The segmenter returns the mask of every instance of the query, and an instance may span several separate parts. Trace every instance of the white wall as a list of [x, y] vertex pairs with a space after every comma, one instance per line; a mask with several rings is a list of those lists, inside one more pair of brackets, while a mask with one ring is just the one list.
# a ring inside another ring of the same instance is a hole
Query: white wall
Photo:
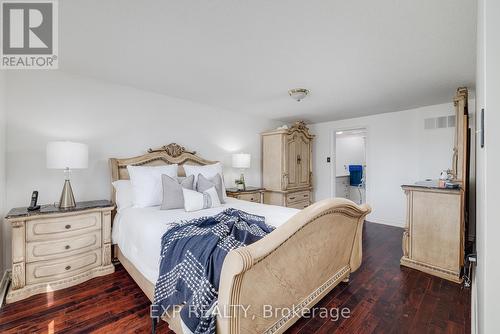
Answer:
[[[313, 124], [311, 128], [316, 137], [314, 144], [314, 169], [315, 201], [330, 197], [335, 193], [333, 188], [335, 183], [331, 182], [333, 173], [331, 164], [326, 162], [327, 157], [332, 155], [332, 138], [336, 130], [345, 130], [357, 128], [367, 128], [366, 151], [366, 174], [367, 180], [366, 189], [367, 203], [372, 206], [374, 212], [367, 218], [371, 221], [404, 227], [405, 208], [404, 195], [400, 186], [404, 184], [410, 184], [426, 178], [438, 178], [441, 170], [447, 169], [451, 167], [454, 128], [424, 130], [424, 118], [454, 115], [454, 108], [452, 103], [448, 103], [392, 113], [388, 113], [359, 118]], [[450, 101], [454, 93], [450, 92]], [[471, 103], [473, 110], [474, 102]]]
[[356, 136], [352, 135], [344, 136], [337, 136], [336, 141], [336, 154], [334, 159], [336, 166], [336, 176], [344, 176], [349, 174], [348, 165], [365, 165], [365, 141], [362, 135]]
[[[500, 169], [500, 151], [498, 147], [500, 140], [500, 61], [500, 22], [498, 18], [500, 14], [500, 2], [496, 0], [479, 0], [478, 5], [478, 21], [477, 76], [477, 99], [478, 121], [481, 109], [485, 108], [485, 149], [481, 148], [478, 140], [476, 161], [477, 185], [477, 242], [476, 246], [478, 258], [477, 269], [477, 289], [478, 295], [477, 306], [479, 325], [479, 333], [500, 333], [500, 323], [498, 319], [498, 301], [500, 297], [500, 268], [498, 264], [498, 254], [500, 254], [500, 226], [498, 218], [498, 206], [500, 183], [499, 173]], [[476, 127], [480, 128], [479, 120]]]
[[[6, 205], [5, 200], [5, 160], [6, 138], [6, 76], [5, 71], [0, 71], [0, 221], [3, 221], [3, 217], [5, 213], [5, 209]], [[0, 228], [0, 251], [3, 255], [7, 246], [3, 241], [3, 230], [4, 229]], [[5, 268], [4, 264], [4, 260], [2, 256], [0, 256], [0, 280], [2, 276]]]
[[[260, 132], [278, 126], [277, 122], [216, 109], [187, 101], [122, 86], [115, 85], [54, 71], [21, 71], [9, 73], [7, 116], [7, 207], [28, 205], [32, 190], [39, 190], [39, 203], [53, 203], [59, 199], [63, 183], [63, 171], [45, 169], [45, 146], [48, 141], [66, 139], [89, 144], [90, 158], [88, 169], [74, 172], [72, 182], [76, 200], [106, 199], [110, 197], [110, 181], [108, 159], [112, 157], [128, 157], [144, 154], [148, 148], [176, 142], [208, 159], [222, 161], [226, 166], [226, 183], [233, 185], [233, 181], [239, 172], [230, 168], [232, 152], [247, 152], [252, 154], [252, 167], [246, 174], [249, 185], [260, 185]], [[10, 251], [8, 251], [5, 258], [10, 260]]]

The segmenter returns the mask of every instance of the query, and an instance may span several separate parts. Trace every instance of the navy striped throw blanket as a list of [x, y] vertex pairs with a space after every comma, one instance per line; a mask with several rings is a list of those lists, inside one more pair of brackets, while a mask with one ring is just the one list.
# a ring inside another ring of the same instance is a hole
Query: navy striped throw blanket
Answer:
[[217, 300], [222, 266], [226, 255], [232, 250], [252, 243], [262, 238], [271, 232], [274, 228], [266, 224], [264, 217], [251, 214], [236, 209], [230, 208], [214, 216], [198, 218], [178, 224], [164, 234], [162, 240], [159, 277], [156, 283], [154, 301], [151, 311], [152, 319], [157, 319], [166, 311], [174, 312], [178, 311], [181, 317], [184, 333], [215, 333]]

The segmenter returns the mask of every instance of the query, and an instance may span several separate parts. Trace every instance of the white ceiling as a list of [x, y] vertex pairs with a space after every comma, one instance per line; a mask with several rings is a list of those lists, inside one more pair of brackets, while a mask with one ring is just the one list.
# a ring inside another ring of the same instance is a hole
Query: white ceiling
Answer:
[[[224, 0], [194, 1], [172, 0], [59, 0], [60, 22], [60, 69], [67, 71], [234, 111], [280, 120], [303, 119], [314, 122], [347, 118], [406, 109], [451, 101], [455, 89], [462, 84], [473, 88], [475, 80], [475, 0], [333, 0], [314, 1]], [[287, 89], [301, 87], [311, 89], [311, 95], [301, 102], [294, 101], [287, 94]]]

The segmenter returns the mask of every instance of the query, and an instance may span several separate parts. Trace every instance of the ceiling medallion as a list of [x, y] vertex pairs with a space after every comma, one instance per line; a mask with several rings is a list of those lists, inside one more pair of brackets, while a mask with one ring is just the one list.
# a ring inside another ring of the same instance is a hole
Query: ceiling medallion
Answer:
[[303, 99], [308, 95], [310, 91], [308, 89], [302, 88], [297, 88], [293, 89], [290, 89], [288, 92], [290, 96], [291, 97], [298, 102], [299, 102]]

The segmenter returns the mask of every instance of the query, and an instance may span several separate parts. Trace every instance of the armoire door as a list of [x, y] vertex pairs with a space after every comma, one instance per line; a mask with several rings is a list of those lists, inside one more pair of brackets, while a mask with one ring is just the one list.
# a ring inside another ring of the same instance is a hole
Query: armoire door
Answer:
[[285, 155], [286, 159], [285, 170], [285, 177], [284, 190], [298, 187], [298, 178], [297, 180], [298, 172], [298, 167], [297, 160], [299, 152], [300, 147], [298, 144], [298, 138], [297, 134], [294, 134], [286, 136]]
[[296, 142], [298, 151], [297, 166], [297, 172], [298, 186], [302, 187], [306, 187], [310, 185], [310, 176], [311, 168], [310, 170], [311, 163], [310, 158], [311, 160], [311, 141], [303, 135], [299, 135]]

